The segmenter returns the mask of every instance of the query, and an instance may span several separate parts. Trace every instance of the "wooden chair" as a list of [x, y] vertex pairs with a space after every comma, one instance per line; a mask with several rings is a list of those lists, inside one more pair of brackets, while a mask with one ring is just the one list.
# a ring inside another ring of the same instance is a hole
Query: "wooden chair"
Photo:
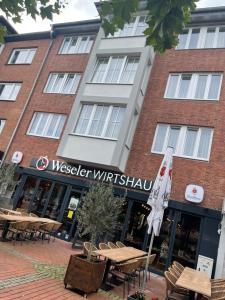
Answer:
[[96, 247], [90, 242], [84, 242], [83, 245], [83, 252], [85, 256], [89, 256], [87, 255], [91, 252], [91, 256], [95, 258], [98, 257], [100, 256], [96, 254], [91, 251], [95, 251], [98, 250], [97, 247]]
[[219, 291], [219, 289], [216, 291], [212, 291], [211, 297], [208, 299], [213, 300], [224, 300], [225, 298], [225, 289], [221, 290], [221, 288]]
[[29, 216], [33, 217], [37, 217], [39, 216], [33, 213], [29, 213]]
[[126, 247], [122, 242], [118, 241], [117, 240], [116, 244], [118, 248]]
[[177, 280], [180, 276], [180, 273], [178, 272], [177, 271], [175, 268], [169, 267], [168, 270], [174, 277], [176, 277]]
[[62, 225], [62, 223], [54, 223], [52, 230], [51, 235], [53, 235], [54, 239], [53, 237], [53, 243], [55, 240], [55, 238], [59, 230]]
[[167, 286], [166, 291], [167, 299], [169, 299], [170, 295], [173, 293], [184, 295], [188, 295], [188, 290], [182, 288], [178, 288], [176, 285], [176, 281], [177, 281], [176, 277], [168, 271], [165, 271], [164, 274], [166, 280], [166, 284]]
[[37, 221], [35, 222], [29, 222], [29, 223], [25, 232], [26, 232], [25, 236], [25, 238], [27, 234], [29, 235], [30, 239], [31, 239], [35, 242], [37, 239], [36, 234], [41, 232], [39, 232], [39, 231], [43, 224], [43, 222]]
[[105, 243], [99, 243], [99, 249], [102, 250], [110, 249], [110, 247]]
[[118, 278], [119, 280], [123, 281], [123, 299], [125, 299], [126, 281], [127, 283], [127, 294], [129, 294], [130, 288], [130, 283], [133, 279], [134, 281], [134, 288], [135, 286], [136, 271], [139, 267], [140, 263], [138, 260], [134, 259], [124, 263], [117, 264], [117, 268], [111, 271], [112, 276], [114, 276]]
[[181, 271], [179, 272], [183, 272], [184, 268], [184, 266], [182, 266], [179, 262], [175, 261], [174, 260], [173, 265], [174, 265]]
[[[3, 219], [2, 221], [0, 217], [0, 230], [3, 230], [4, 228], [5, 221]], [[4, 215], [3, 211], [0, 211], [0, 216], [1, 214]]]
[[144, 278], [144, 273], [147, 260], [147, 256], [142, 257], [136, 258], [137, 261], [139, 261], [139, 265], [137, 269], [138, 274], [139, 278], [139, 288], [140, 286], [141, 272], [143, 272], [143, 276]]
[[8, 232], [11, 232], [12, 234], [11, 238], [13, 242], [14, 246], [15, 244], [16, 239], [20, 236], [21, 246], [22, 244], [22, 243], [25, 239], [26, 231], [29, 224], [29, 222], [27, 221], [21, 221], [17, 222], [10, 222], [9, 229], [8, 227]]
[[114, 243], [110, 242], [108, 242], [108, 245], [110, 249], [114, 249], [118, 248]]
[[48, 223], [44, 223], [40, 226], [39, 231], [39, 237], [41, 237], [42, 241], [43, 244], [44, 239], [47, 239], [49, 244], [49, 241], [50, 243], [52, 228], [53, 230], [54, 223], [50, 223], [50, 222]]
[[179, 276], [180, 276], [182, 272], [181, 269], [174, 264], [170, 267], [175, 271], [175, 272], [179, 274]]

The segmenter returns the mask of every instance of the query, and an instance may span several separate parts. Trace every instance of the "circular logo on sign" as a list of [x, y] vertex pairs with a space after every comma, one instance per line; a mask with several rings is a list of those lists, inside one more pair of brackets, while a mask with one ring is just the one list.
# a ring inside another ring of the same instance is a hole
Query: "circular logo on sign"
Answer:
[[197, 192], [197, 190], [195, 186], [192, 190], [193, 194], [196, 194]]
[[37, 161], [36, 164], [36, 168], [41, 171], [45, 170], [48, 166], [49, 165], [49, 161], [46, 155], [46, 157], [41, 156]]

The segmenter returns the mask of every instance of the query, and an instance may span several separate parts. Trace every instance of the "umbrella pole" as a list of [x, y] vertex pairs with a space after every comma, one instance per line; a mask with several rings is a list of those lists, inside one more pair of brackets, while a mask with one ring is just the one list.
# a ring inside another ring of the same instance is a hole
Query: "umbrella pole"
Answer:
[[154, 231], [152, 230], [151, 238], [149, 248], [147, 259], [145, 267], [144, 278], [142, 286], [142, 291], [144, 292], [146, 287], [147, 275], [149, 264], [150, 257], [152, 249], [154, 238]]

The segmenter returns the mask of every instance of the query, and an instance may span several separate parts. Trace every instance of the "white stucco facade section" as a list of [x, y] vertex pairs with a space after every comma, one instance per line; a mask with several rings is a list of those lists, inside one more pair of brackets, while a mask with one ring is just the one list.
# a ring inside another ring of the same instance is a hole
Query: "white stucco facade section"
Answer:
[[217, 259], [215, 274], [215, 278], [224, 278], [225, 280], [225, 217], [224, 214], [222, 219], [221, 226], [221, 230], [219, 243]]
[[133, 85], [107, 84], [86, 84], [83, 95], [85, 98], [85, 96], [100, 97], [106, 97], [104, 96], [110, 97], [114, 97], [129, 98], [132, 90]]
[[75, 160], [98, 164], [105, 165], [107, 166], [111, 164], [112, 159], [116, 144], [116, 141], [108, 140], [104, 139], [92, 138], [74, 135], [67, 135], [67, 143], [65, 143], [62, 155], [64, 157], [68, 157]]
[[107, 50], [122, 49], [126, 49], [127, 51], [128, 46], [126, 45], [129, 45], [129, 48], [141, 48], [145, 47], [145, 44], [146, 40], [145, 36], [132, 36], [134, 37], [130, 37], [104, 38], [102, 39], [99, 45], [99, 50]]

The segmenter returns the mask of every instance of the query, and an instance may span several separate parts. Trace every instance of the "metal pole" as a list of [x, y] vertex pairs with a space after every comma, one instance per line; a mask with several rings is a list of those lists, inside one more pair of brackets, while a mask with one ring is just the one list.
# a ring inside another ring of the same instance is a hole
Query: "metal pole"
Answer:
[[144, 292], [145, 290], [146, 285], [147, 275], [149, 264], [150, 257], [152, 249], [154, 238], [154, 232], [152, 228], [152, 231], [150, 243], [148, 253], [147, 260], [145, 268], [144, 277], [141, 291]]

